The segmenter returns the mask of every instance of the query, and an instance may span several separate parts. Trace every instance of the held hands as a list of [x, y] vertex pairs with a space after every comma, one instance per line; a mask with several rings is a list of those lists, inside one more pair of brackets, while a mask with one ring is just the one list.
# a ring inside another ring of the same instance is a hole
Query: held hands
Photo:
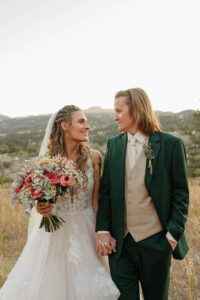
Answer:
[[49, 203], [45, 202], [47, 203], [43, 202], [37, 202], [36, 204], [36, 208], [37, 212], [46, 217], [50, 215], [52, 213], [53, 205]]
[[[112, 253], [112, 252], [116, 252], [116, 240], [109, 234], [111, 233], [98, 233], [100, 234], [96, 234], [96, 252], [101, 256], [106, 256]], [[177, 243], [169, 239], [167, 239], [172, 249], [173, 252], [176, 247]]]
[[101, 256], [106, 256], [112, 253], [112, 252], [116, 252], [116, 240], [109, 234], [111, 233], [97, 233], [96, 236], [96, 252]]

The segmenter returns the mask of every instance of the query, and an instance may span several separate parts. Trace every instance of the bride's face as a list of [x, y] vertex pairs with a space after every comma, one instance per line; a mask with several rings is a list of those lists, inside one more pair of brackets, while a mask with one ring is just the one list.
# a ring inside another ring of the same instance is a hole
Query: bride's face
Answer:
[[82, 111], [76, 111], [72, 113], [71, 120], [71, 124], [66, 123], [68, 122], [63, 122], [62, 127], [66, 134], [66, 137], [70, 136], [71, 141], [78, 142], [84, 142], [88, 141], [88, 132], [90, 128], [88, 121], [85, 115]]

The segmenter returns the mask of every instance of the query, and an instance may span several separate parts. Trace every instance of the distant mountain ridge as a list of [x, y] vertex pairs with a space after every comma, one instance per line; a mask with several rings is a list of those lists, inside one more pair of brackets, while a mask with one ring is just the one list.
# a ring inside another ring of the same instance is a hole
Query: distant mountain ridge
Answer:
[[[12, 153], [12, 155], [16, 155], [16, 153], [29, 153], [30, 156], [37, 156], [47, 123], [50, 117], [50, 113], [46, 115], [30, 116], [15, 118], [11, 118], [4, 116], [0, 121], [0, 154], [5, 153]], [[114, 111], [111, 109], [103, 109], [99, 107], [93, 107], [84, 111], [88, 119], [91, 128], [89, 134], [89, 143], [91, 147], [97, 149], [103, 153], [105, 153], [106, 143], [109, 138], [118, 134], [117, 124], [114, 121]], [[155, 112], [164, 130], [165, 131], [177, 134], [180, 129], [180, 123], [190, 124], [191, 122], [194, 111], [192, 110], [188, 110], [177, 113], [157, 111]]]
[[0, 122], [2, 120], [9, 119], [9, 117], [5, 115], [1, 114], [0, 115]]
[[[46, 125], [51, 114], [46, 114], [34, 116], [29, 116], [13, 118], [0, 114], [0, 135], [3, 136], [10, 133], [16, 133], [20, 134], [34, 132], [44, 132]], [[84, 111], [88, 119], [91, 128], [96, 127], [108, 126], [115, 124], [114, 119], [114, 111], [111, 109], [104, 109], [98, 106], [94, 106]], [[180, 120], [184, 120], [188, 121], [193, 114], [195, 110], [185, 110], [177, 113], [171, 112], [155, 111], [158, 118], [163, 126], [164, 130], [169, 131], [173, 131], [177, 130], [177, 124]]]
[[195, 110], [186, 110], [175, 113], [176, 112], [167, 111], [165, 112], [158, 110], [154, 112], [157, 114], [155, 115], [162, 116], [170, 116], [175, 115], [179, 117], [182, 117], [189, 116], [194, 113]]
[[[188, 110], [184, 110], [176, 113], [177, 112], [167, 111], [163, 111], [157, 110], [154, 112], [158, 115], [189, 115], [195, 111], [196, 110], [189, 109]], [[109, 108], [108, 109], [102, 108], [99, 106], [92, 106], [87, 109], [83, 110], [86, 113], [98, 113], [109, 112], [113, 112], [113, 109]], [[24, 116], [18, 117], [10, 117], [6, 115], [0, 114], [0, 120], [5, 119], [21, 119], [33, 117], [48, 116], [52, 115], [51, 114], [47, 114], [31, 115]]]
[[86, 113], [92, 113], [107, 112], [113, 112], [113, 109], [105, 109], [98, 106], [94, 106], [89, 108], [83, 111]]

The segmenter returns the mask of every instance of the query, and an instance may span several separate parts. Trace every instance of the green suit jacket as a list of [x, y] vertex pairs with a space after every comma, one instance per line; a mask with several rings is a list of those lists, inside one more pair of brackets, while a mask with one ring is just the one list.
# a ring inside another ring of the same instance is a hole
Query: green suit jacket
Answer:
[[[181, 139], [167, 133], [161, 132], [156, 132], [148, 139], [154, 154], [152, 162], [153, 173], [150, 172], [148, 159], [146, 163], [145, 184], [149, 194], [152, 198], [154, 204], [162, 226], [164, 230], [169, 231], [178, 242], [177, 246], [173, 252], [173, 257], [177, 259], [183, 259], [187, 252], [188, 248], [184, 234], [185, 225], [188, 213], [189, 195], [186, 168], [185, 148]], [[122, 251], [124, 232], [125, 198], [124, 182], [125, 180], [125, 160], [127, 140], [127, 134], [121, 134], [108, 140], [107, 149], [104, 164], [104, 169], [100, 189], [99, 205], [96, 223], [96, 231], [105, 230], [110, 232], [117, 242], [117, 251], [114, 255], [118, 259]]]

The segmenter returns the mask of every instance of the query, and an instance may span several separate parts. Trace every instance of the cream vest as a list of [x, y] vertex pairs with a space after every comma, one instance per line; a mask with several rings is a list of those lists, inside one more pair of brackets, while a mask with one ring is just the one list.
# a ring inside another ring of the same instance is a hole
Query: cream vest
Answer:
[[129, 232], [133, 237], [136, 242], [140, 241], [157, 233], [163, 230], [160, 222], [155, 208], [151, 198], [149, 195], [144, 182], [146, 165], [146, 157], [144, 151], [142, 150], [140, 155], [135, 164], [132, 170], [130, 168], [128, 155], [126, 155], [125, 181], [125, 235]]

